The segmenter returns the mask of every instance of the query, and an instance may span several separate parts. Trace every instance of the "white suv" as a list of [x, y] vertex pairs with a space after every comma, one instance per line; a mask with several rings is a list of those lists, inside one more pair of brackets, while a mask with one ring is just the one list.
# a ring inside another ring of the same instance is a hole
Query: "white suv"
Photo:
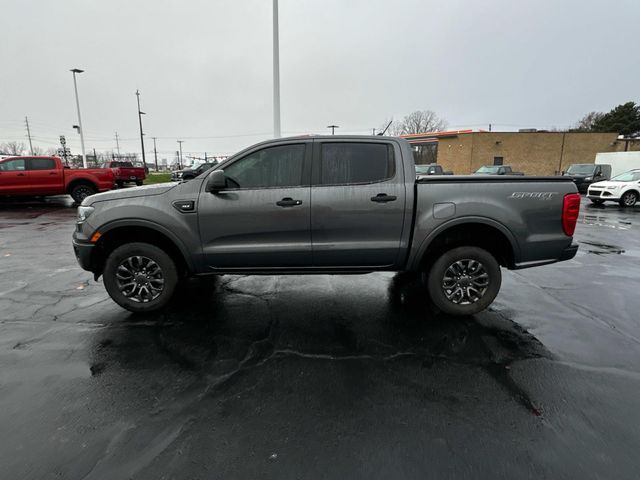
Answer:
[[640, 169], [634, 169], [609, 179], [611, 180], [594, 183], [589, 186], [587, 197], [595, 204], [601, 204], [606, 201], [616, 201], [623, 207], [633, 207], [640, 198]]

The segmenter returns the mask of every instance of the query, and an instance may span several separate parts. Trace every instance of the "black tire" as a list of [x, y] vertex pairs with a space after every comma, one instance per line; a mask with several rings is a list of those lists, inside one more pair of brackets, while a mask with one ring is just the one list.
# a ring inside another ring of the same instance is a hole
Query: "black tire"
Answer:
[[638, 199], [638, 194], [634, 191], [629, 191], [622, 195], [622, 196], [619, 201], [619, 205], [622, 207], [633, 207], [636, 203]]
[[604, 200], [594, 199], [590, 199], [593, 204], [596, 205], [602, 205], [604, 202]]
[[[169, 302], [172, 297], [178, 282], [178, 273], [174, 262], [165, 251], [151, 244], [135, 242], [123, 245], [115, 249], [107, 258], [103, 274], [105, 288], [113, 300], [124, 308], [132, 312], [139, 313], [151, 312], [162, 308]], [[130, 279], [132, 287], [127, 287]], [[144, 288], [146, 293], [142, 294]], [[157, 265], [157, 270], [153, 265]]]
[[121, 180], [117, 181], [116, 180], [116, 184], [119, 189], [120, 189], [124, 187], [124, 181], [119, 181]]
[[[501, 274], [500, 265], [493, 255], [481, 248], [472, 246], [464, 246], [451, 249], [438, 258], [432, 266], [427, 275], [427, 288], [433, 304], [444, 313], [457, 316], [470, 315], [477, 313], [487, 308], [493, 301], [499, 292], [501, 284]], [[477, 294], [471, 294], [470, 290], [475, 290]], [[478, 267], [474, 268], [477, 263]], [[457, 293], [461, 293], [462, 297]]]
[[70, 194], [74, 201], [79, 204], [86, 198], [96, 193], [96, 189], [92, 185], [84, 184], [78, 184], [71, 189]]
[[141, 186], [143, 185], [143, 181], [142, 180], [138, 180], [135, 182], [137, 186]]

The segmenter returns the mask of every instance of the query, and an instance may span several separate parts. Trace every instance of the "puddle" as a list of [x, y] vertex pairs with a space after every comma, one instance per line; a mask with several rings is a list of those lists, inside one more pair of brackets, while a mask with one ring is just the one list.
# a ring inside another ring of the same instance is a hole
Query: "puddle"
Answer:
[[590, 246], [594, 248], [587, 248], [585, 252], [599, 255], [616, 254], [620, 255], [626, 251], [621, 247], [613, 245], [610, 245], [593, 242], [582, 241], [581, 244]]

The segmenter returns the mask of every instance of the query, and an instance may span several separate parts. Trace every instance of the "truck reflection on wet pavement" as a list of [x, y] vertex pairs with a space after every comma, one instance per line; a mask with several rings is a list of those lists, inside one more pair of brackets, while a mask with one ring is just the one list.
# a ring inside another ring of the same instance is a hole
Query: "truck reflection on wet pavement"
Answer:
[[0, 448], [0, 478], [286, 478], [423, 478], [427, 477], [484, 478], [637, 478], [639, 439], [637, 401], [640, 396], [640, 300], [637, 294], [640, 277], [640, 209], [593, 208], [584, 203], [575, 239], [582, 244], [576, 260], [542, 268], [504, 273], [503, 288], [492, 309], [470, 318], [455, 319], [431, 313], [418, 278], [408, 274], [378, 274], [343, 276], [225, 276], [187, 281], [165, 312], [140, 317], [124, 311], [109, 299], [101, 284], [77, 267], [69, 241], [76, 214], [69, 201], [62, 198], [44, 202], [0, 203], [0, 420], [4, 433]]

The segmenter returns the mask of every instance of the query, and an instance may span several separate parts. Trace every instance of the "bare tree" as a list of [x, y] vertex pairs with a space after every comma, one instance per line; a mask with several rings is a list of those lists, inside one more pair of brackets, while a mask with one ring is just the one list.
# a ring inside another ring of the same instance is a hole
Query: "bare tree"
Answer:
[[604, 116], [605, 114], [599, 112], [593, 111], [588, 113], [576, 123], [572, 130], [577, 131], [594, 131], [594, 125], [598, 123]]
[[428, 110], [422, 111], [415, 111], [404, 117], [401, 123], [402, 129], [402, 134], [414, 134], [441, 131], [447, 127], [447, 122], [437, 116], [435, 112]]
[[[422, 133], [435, 132], [444, 130], [447, 126], [447, 122], [438, 116], [435, 112], [428, 110], [422, 111], [415, 111], [410, 114], [405, 116], [399, 121], [393, 121], [391, 125], [387, 130], [387, 135], [395, 136]], [[387, 120], [382, 128], [386, 127], [388, 123]]]
[[7, 155], [14, 155], [18, 156], [23, 154], [26, 149], [24, 142], [11, 141], [0, 144], [0, 153]]

